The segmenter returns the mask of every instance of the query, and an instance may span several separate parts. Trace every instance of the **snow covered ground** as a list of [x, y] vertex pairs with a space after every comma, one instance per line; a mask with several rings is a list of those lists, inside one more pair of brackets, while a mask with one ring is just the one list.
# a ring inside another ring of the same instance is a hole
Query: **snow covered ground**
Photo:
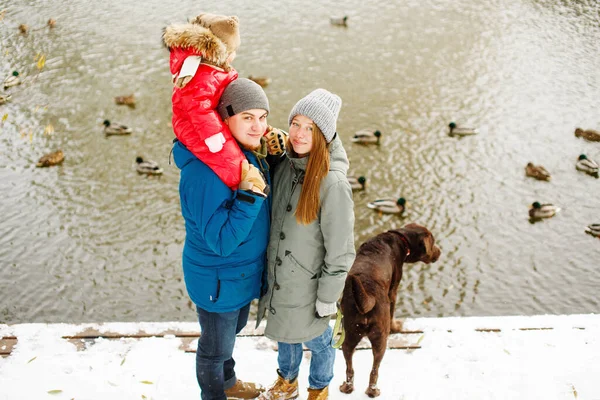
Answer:
[[[411, 349], [388, 349], [381, 366], [379, 379], [380, 399], [545, 399], [567, 399], [600, 400], [600, 315], [569, 315], [565, 316], [433, 318], [407, 319], [403, 329], [412, 333], [394, 335], [395, 345], [408, 345]], [[195, 377], [195, 339], [182, 337], [181, 332], [198, 332], [197, 323], [107, 323], [78, 325], [62, 324], [34, 324], [0, 325], [0, 350], [9, 353], [9, 343], [17, 341], [8, 357], [0, 358], [0, 400], [26, 399], [127, 400], [133, 399], [198, 400], [200, 396]], [[235, 351], [238, 378], [259, 382], [266, 386], [275, 381], [277, 364], [272, 342], [263, 336], [239, 336]], [[345, 364], [341, 350], [337, 354], [334, 379], [330, 388], [330, 400], [368, 399], [365, 394], [372, 358], [371, 350], [360, 350], [355, 353], [355, 392], [350, 395], [340, 393], [338, 389], [345, 376]], [[306, 357], [300, 370], [301, 399], [306, 399], [307, 376], [309, 361]], [[81, 340], [64, 338], [93, 330], [101, 332], [105, 337]], [[124, 337], [141, 331], [150, 334], [142, 338]], [[255, 335], [250, 323], [242, 334]], [[167, 329], [174, 333], [164, 335]]]

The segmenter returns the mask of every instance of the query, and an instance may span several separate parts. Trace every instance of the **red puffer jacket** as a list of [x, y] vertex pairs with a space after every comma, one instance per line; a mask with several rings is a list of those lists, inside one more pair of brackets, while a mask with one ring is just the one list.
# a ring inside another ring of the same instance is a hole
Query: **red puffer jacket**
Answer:
[[[245, 157], [231, 133], [228, 126], [224, 124], [216, 110], [220, 98], [227, 85], [238, 77], [238, 73], [225, 64], [227, 56], [224, 44], [207, 29], [195, 24], [186, 24], [167, 27], [163, 36], [164, 43], [170, 50], [170, 71], [176, 79], [186, 58], [190, 56], [199, 56], [213, 64], [222, 65], [224, 69], [201, 63], [193, 77], [184, 88], [174, 87], [172, 98], [173, 117], [172, 123], [175, 136], [199, 159], [212, 169], [226, 185], [233, 190], [237, 189], [241, 179], [241, 164]], [[216, 148], [210, 150], [204, 140], [221, 133]], [[218, 148], [222, 141], [222, 148]]]

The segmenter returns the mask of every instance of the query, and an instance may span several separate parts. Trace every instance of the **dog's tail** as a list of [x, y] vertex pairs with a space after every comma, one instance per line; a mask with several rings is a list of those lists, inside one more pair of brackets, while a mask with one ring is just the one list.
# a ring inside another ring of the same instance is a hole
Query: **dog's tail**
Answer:
[[353, 297], [358, 310], [361, 314], [365, 314], [372, 310], [376, 303], [376, 299], [374, 295], [369, 294], [363, 285], [360, 279], [353, 275], [349, 276], [350, 281], [350, 285], [352, 292]]

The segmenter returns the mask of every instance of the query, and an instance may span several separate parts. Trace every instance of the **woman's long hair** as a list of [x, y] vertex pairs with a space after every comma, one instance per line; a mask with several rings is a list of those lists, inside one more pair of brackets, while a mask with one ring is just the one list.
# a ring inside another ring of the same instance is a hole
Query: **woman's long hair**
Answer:
[[328, 173], [330, 164], [329, 145], [326, 141], [322, 132], [317, 125], [313, 123], [312, 140], [312, 147], [310, 152], [296, 213], [296, 219], [299, 224], [304, 225], [308, 225], [317, 218], [318, 213], [320, 206], [320, 187], [322, 181]]

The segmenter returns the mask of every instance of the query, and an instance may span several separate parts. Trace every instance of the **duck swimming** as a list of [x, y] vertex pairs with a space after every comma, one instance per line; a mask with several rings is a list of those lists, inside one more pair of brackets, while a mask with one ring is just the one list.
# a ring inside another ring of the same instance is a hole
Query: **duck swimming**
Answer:
[[248, 78], [249, 79], [253, 81], [262, 87], [267, 87], [271, 82], [271, 78], [267, 77], [255, 77], [251, 75], [249, 75]]
[[584, 138], [584, 139], [589, 141], [600, 142], [600, 132], [599, 132], [595, 130], [584, 130], [580, 128], [576, 128], [575, 131], [575, 136]]
[[593, 160], [589, 159], [585, 154], [581, 154], [578, 158], [576, 165], [576, 169], [586, 173], [597, 178], [599, 173], [599, 167], [598, 163]]
[[7, 103], [11, 98], [11, 95], [0, 95], [0, 105]]
[[530, 162], [529, 162], [525, 168], [526, 174], [527, 176], [532, 177], [539, 180], [549, 181], [551, 179], [551, 175], [550, 174], [543, 166], [539, 165], [537, 166]]
[[103, 125], [105, 126], [104, 131], [104, 132], [107, 136], [114, 135], [124, 135], [131, 134], [132, 132], [131, 128], [128, 127], [124, 125], [117, 123], [113, 123], [108, 120], [104, 120]]
[[136, 102], [134, 94], [129, 95], [121, 96], [116, 96], [114, 99], [116, 104], [119, 105], [126, 105], [132, 108], [135, 108]]
[[379, 145], [382, 134], [379, 130], [373, 130], [364, 129], [357, 132], [351, 140], [353, 143], [368, 144], [374, 144]]
[[382, 213], [391, 214], [401, 214], [405, 211], [406, 205], [406, 201], [402, 196], [396, 200], [388, 199], [382, 199], [376, 200], [367, 204], [368, 208], [376, 210]]
[[36, 165], [36, 167], [47, 167], [56, 165], [61, 164], [64, 160], [64, 154], [61, 149], [56, 151], [48, 154], [47, 154], [41, 157]]
[[478, 129], [474, 128], [464, 127], [459, 126], [454, 122], [450, 122], [448, 126], [450, 127], [449, 134], [451, 136], [466, 136], [475, 135], [479, 133]]
[[552, 217], [561, 210], [559, 208], [550, 203], [542, 204], [536, 201], [530, 206], [529, 211], [529, 215], [531, 219], [537, 219], [548, 218]]
[[600, 238], [600, 223], [596, 223], [598, 224], [591, 224], [586, 227], [585, 232], [595, 237], [596, 237]]
[[13, 71], [11, 76], [7, 77], [4, 81], [4, 87], [5, 89], [9, 87], [15, 86], [20, 84], [21, 82], [19, 77], [19, 73], [17, 71]]
[[366, 185], [366, 178], [363, 176], [355, 177], [357, 176], [348, 176], [347, 178], [353, 191], [358, 190], [364, 190]]
[[338, 26], [342, 26], [347, 27], [347, 24], [348, 16], [345, 16], [341, 17], [330, 17], [330, 24]]
[[137, 172], [141, 174], [154, 175], [160, 175], [163, 173], [163, 169], [159, 167], [159, 166], [156, 162], [149, 160], [145, 160], [141, 157], [136, 157], [136, 168]]

